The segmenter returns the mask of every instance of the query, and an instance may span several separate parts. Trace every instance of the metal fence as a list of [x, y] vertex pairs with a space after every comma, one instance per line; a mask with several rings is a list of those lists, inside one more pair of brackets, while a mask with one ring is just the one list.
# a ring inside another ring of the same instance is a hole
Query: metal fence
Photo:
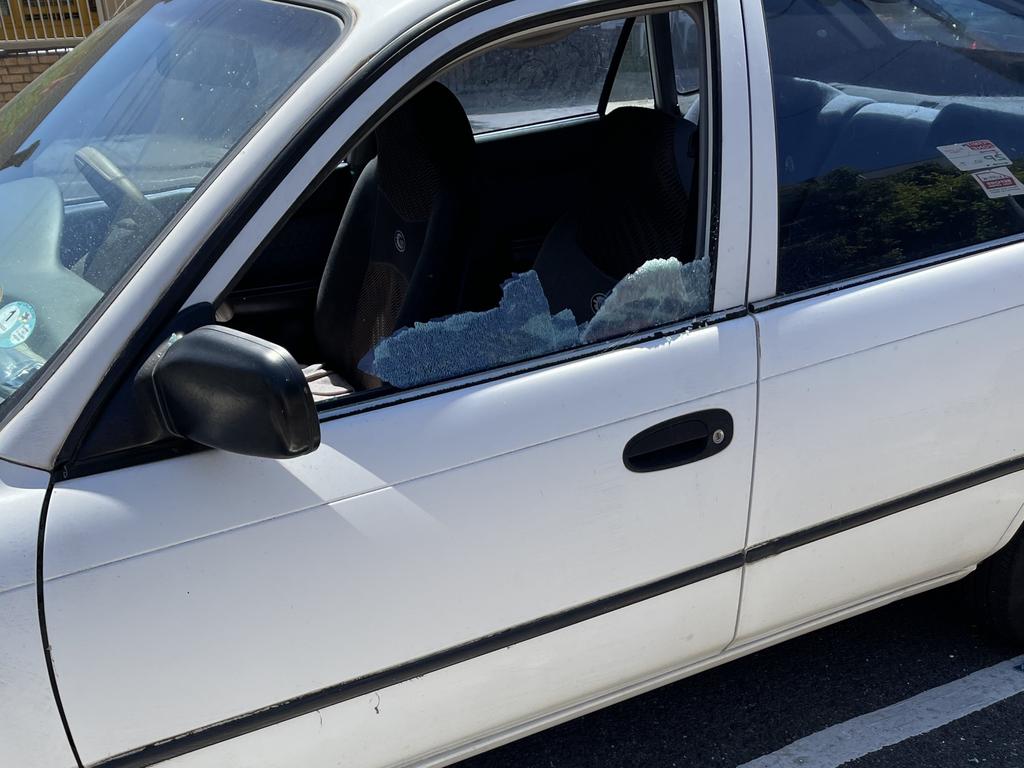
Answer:
[[0, 50], [25, 50], [71, 47], [96, 29], [132, 0], [0, 0]]

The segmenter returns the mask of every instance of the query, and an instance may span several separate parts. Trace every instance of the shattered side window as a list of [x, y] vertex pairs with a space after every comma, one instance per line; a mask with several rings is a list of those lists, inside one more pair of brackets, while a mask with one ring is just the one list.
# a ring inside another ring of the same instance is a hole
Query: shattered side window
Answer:
[[[696, 107], [709, 80], [707, 46], [700, 7], [679, 21], [673, 39], [647, 34], [652, 16], [638, 16], [538, 31], [471, 54], [406, 96], [385, 119], [373, 124], [342, 166], [293, 213], [217, 311], [230, 326], [287, 348], [301, 365], [315, 402], [358, 400], [499, 371], [536, 360], [568, 360], [590, 350], [603, 352], [685, 330], [682, 324], [712, 311], [716, 256], [707, 229], [711, 132], [700, 126], [700, 111], [653, 108], [651, 62], [677, 52], [682, 96]], [[491, 131], [498, 126], [552, 120], [542, 131]], [[303, 275], [320, 282], [315, 292], [293, 290]], [[590, 120], [553, 119], [592, 111]], [[618, 79], [608, 82], [613, 57]], [[338, 197], [347, 196], [339, 221]]]
[[378, 343], [360, 363], [360, 370], [396, 387], [404, 389], [470, 374], [680, 321], [711, 310], [710, 262], [707, 256], [685, 264], [674, 258], [649, 260], [614, 286], [591, 320], [579, 324], [570, 309], [552, 314], [538, 275], [532, 270], [511, 277], [502, 286], [502, 297], [497, 308], [481, 312], [466, 312], [404, 328]]

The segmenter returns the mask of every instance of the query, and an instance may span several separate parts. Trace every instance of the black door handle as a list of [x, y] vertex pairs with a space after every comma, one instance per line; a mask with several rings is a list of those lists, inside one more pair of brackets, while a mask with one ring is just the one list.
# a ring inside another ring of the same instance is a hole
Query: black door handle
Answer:
[[733, 419], [727, 411], [720, 409], [711, 409], [681, 416], [658, 424], [643, 431], [629, 441], [623, 450], [623, 462], [628, 469], [635, 472], [651, 472], [680, 466], [709, 457], [725, 449], [731, 441], [733, 434]]

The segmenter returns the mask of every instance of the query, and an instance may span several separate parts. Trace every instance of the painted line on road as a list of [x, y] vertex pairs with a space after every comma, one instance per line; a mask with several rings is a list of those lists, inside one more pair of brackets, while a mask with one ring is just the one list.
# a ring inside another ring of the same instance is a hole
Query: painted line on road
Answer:
[[738, 768], [834, 768], [884, 748], [928, 732], [990, 706], [1024, 691], [1024, 656], [1019, 656], [914, 696], [903, 701], [830, 727], [796, 741], [777, 751], [744, 764]]

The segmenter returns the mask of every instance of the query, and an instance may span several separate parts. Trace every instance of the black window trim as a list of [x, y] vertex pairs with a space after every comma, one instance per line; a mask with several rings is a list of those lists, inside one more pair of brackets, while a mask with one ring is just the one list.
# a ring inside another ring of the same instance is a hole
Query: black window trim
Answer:
[[598, 115], [602, 116], [606, 114], [614, 84], [618, 76], [624, 54], [638, 17], [634, 16], [626, 19], [616, 44], [599, 98], [596, 111]]

